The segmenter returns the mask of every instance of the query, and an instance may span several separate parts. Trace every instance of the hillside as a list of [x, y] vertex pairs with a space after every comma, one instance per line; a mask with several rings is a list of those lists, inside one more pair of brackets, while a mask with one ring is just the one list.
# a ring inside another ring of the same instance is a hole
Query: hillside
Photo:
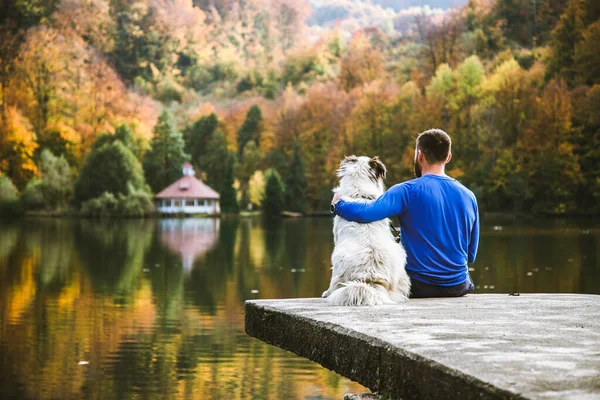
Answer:
[[[382, 8], [387, 4], [341, 0], [318, 2], [292, 0], [76, 0], [0, 2], [0, 204], [4, 196], [32, 208], [39, 207], [39, 197], [53, 187], [65, 188], [55, 204], [106, 206], [108, 210], [96, 210], [101, 216], [122, 203], [126, 212], [144, 213], [153, 193], [180, 175], [183, 160], [192, 161], [199, 177], [230, 197], [231, 209], [261, 207], [266, 177], [277, 171], [285, 184], [288, 210], [327, 210], [340, 159], [347, 154], [379, 155], [388, 168], [388, 183], [413, 178], [414, 136], [430, 126], [446, 130], [453, 138], [453, 157], [447, 172], [472, 189], [482, 209], [550, 214], [600, 213], [600, 125], [597, 114], [600, 92], [598, 45], [600, 41], [600, 10], [595, 0], [539, 0], [534, 8], [529, 0], [472, 0], [458, 10]], [[52, 184], [58, 164], [64, 175], [73, 184]], [[127, 174], [109, 168], [119, 164]], [[429, 2], [431, 6], [450, 4]]]

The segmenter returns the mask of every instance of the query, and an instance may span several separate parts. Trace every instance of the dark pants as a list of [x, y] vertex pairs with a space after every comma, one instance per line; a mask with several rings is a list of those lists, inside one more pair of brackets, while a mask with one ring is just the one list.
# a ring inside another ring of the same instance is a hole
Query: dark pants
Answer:
[[427, 284], [413, 279], [411, 277], [411, 298], [443, 297], [460, 297], [472, 292], [475, 289], [470, 277], [464, 282], [455, 286], [439, 286]]

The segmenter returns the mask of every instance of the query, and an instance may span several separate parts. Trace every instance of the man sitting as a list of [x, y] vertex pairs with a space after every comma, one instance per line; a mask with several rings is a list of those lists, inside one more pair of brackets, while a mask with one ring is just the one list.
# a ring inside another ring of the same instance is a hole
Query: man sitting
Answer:
[[332, 212], [347, 220], [366, 223], [397, 216], [400, 222], [401, 240], [407, 254], [406, 270], [411, 279], [411, 297], [456, 297], [465, 295], [473, 291], [474, 287], [469, 275], [467, 264], [475, 261], [479, 236], [479, 219], [477, 202], [473, 193], [459, 182], [445, 174], [445, 166], [451, 159], [451, 139], [447, 133], [438, 129], [431, 129], [417, 135], [414, 166], [416, 179], [395, 185], [375, 201], [368, 203], [345, 202], [336, 195], [332, 201]]

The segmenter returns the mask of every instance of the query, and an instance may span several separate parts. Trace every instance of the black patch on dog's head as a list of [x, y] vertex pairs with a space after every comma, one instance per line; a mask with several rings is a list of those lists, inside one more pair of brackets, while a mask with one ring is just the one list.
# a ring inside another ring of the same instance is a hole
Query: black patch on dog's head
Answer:
[[378, 156], [374, 156], [369, 162], [369, 165], [374, 174], [376, 180], [380, 178], [385, 178], [386, 176], [387, 171], [385, 166], [380, 160]]

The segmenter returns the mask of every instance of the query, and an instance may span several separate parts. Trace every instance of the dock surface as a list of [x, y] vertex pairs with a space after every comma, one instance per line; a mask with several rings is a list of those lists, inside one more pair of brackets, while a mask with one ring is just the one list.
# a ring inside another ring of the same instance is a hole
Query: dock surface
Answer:
[[348, 307], [332, 306], [322, 299], [255, 300], [246, 302], [246, 331], [249, 335], [307, 358], [392, 399], [600, 399], [600, 296], [572, 294], [522, 294], [516, 297], [505, 294], [472, 294], [462, 298], [414, 299], [402, 304], [367, 307]]

